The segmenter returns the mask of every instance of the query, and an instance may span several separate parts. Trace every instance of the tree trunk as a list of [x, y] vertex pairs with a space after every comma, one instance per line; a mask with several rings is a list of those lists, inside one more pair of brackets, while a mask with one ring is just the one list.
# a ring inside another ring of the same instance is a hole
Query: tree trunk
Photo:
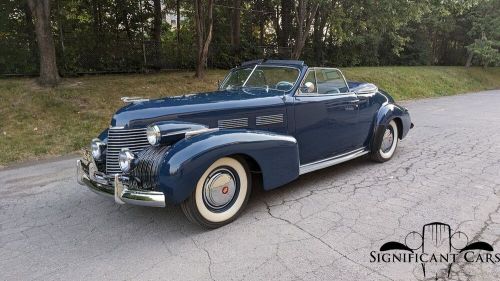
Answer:
[[291, 54], [292, 59], [298, 59], [302, 53], [302, 51], [305, 45], [311, 26], [319, 7], [319, 3], [311, 3], [307, 0], [299, 0], [296, 14], [297, 28], [295, 39], [295, 45], [293, 49], [292, 56]]
[[176, 3], [176, 31], [177, 41], [178, 47], [180, 44], [180, 30], [181, 26], [180, 23], [181, 19], [180, 10], [180, 0], [177, 0]]
[[231, 18], [231, 43], [233, 50], [235, 50], [237, 54], [240, 47], [241, 22], [241, 8], [242, 0], [234, 0], [233, 2], [233, 6]]
[[[291, 35], [292, 25], [292, 21], [293, 17], [292, 12], [294, 5], [294, 0], [281, 0], [281, 8], [280, 12], [281, 20], [281, 25], [279, 34], [278, 38], [278, 45], [280, 49], [279, 52], [282, 57], [288, 57], [287, 49], [289, 46], [289, 42]], [[278, 23], [280, 22], [278, 19]]]
[[472, 65], [473, 53], [474, 52], [470, 51], [468, 52], [468, 56], [465, 67], [469, 68]]
[[153, 31], [153, 35], [155, 47], [154, 49], [155, 51], [155, 56], [156, 60], [154, 64], [156, 68], [160, 68], [161, 66], [161, 33], [162, 19], [162, 15], [161, 0], [154, 0], [154, 14]]
[[35, 23], [35, 30], [39, 52], [40, 60], [40, 71], [39, 84], [43, 86], [56, 86], [60, 79], [57, 68], [55, 48], [50, 21], [50, 0], [27, 0]]
[[35, 64], [37, 54], [36, 51], [36, 40], [35, 29], [33, 23], [33, 18], [29, 7], [26, 1], [23, 5], [23, 9], [25, 13], [25, 32], [27, 36], [28, 40], [28, 46], [30, 55], [29, 62]]
[[320, 9], [317, 13], [314, 21], [313, 34], [313, 49], [314, 57], [316, 64], [317, 65], [321, 65], [321, 64], [323, 60], [322, 55], [323, 45], [322, 47], [323, 41], [323, 32], [324, 28], [323, 24], [325, 16]]
[[[200, 79], [204, 78], [205, 72], [205, 68], [207, 64], [208, 54], [209, 47], [212, 39], [213, 21], [213, 8], [214, 0], [194, 0], [195, 13], [194, 17], [196, 29], [198, 51], [195, 77]], [[207, 2], [206, 6], [202, 3]]]
[[177, 60], [176, 58], [177, 63], [177, 67], [180, 68], [182, 56], [181, 55], [181, 45], [180, 30], [181, 26], [180, 21], [181, 21], [180, 8], [180, 0], [176, 0], [176, 29], [177, 47], [176, 45], [177, 53]]

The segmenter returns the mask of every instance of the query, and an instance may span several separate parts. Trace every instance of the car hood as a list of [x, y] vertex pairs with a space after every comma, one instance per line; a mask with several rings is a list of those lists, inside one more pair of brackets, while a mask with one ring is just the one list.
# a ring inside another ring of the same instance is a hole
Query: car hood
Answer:
[[238, 113], [242, 108], [249, 109], [256, 107], [270, 106], [283, 103], [282, 98], [286, 92], [276, 90], [256, 89], [246, 89], [208, 92], [163, 98], [128, 104], [117, 111], [114, 115], [111, 122], [111, 127], [123, 127], [128, 129], [145, 127], [157, 121], [177, 120], [197, 122], [211, 126], [210, 125], [211, 118], [220, 118], [221, 114], [226, 115], [233, 115]]

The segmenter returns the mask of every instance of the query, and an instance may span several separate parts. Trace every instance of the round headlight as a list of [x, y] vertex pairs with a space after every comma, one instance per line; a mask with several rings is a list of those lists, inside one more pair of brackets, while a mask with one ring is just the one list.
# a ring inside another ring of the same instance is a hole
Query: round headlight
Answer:
[[130, 171], [134, 168], [136, 157], [136, 156], [133, 152], [128, 149], [123, 148], [119, 154], [119, 164], [122, 171], [122, 172], [126, 173]]
[[161, 137], [160, 128], [156, 125], [152, 125], [154, 126], [149, 126], [147, 129], [147, 136], [148, 142], [152, 145], [158, 145], [160, 142]]
[[106, 144], [99, 139], [95, 138], [97, 139], [93, 139], [91, 143], [91, 151], [92, 155], [95, 160], [100, 160], [102, 155], [103, 155]]

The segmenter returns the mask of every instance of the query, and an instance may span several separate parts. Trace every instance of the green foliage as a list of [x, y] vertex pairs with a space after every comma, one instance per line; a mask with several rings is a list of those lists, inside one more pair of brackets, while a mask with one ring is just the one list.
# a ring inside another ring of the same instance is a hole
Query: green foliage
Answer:
[[[473, 54], [473, 65], [498, 65], [498, 55], [500, 36], [500, 0], [380, 0], [376, 1], [342, 0], [308, 0], [320, 5], [301, 56], [309, 65], [356, 66], [402, 65], [465, 65], [469, 53]], [[137, 72], [148, 71], [151, 67], [193, 69], [196, 61], [196, 44], [193, 20], [193, 1], [182, 0], [180, 8], [182, 18], [179, 39], [176, 28], [164, 21], [162, 28], [161, 47], [153, 38], [153, 21], [154, 11], [153, 0], [122, 0], [118, 1], [102, 0], [52, 0], [52, 24], [59, 69], [63, 76], [78, 73], [115, 72]], [[217, 0], [214, 11], [214, 32], [209, 51], [208, 67], [229, 69], [243, 61], [258, 58], [288, 58], [295, 43], [294, 38], [298, 25], [296, 12], [299, 0], [288, 1], [276, 0], [243, 0], [241, 8], [241, 43], [237, 48], [231, 44], [233, 0]], [[25, 0], [3, 0], [0, 5], [0, 73], [36, 73], [38, 69], [38, 54], [33, 23]], [[163, 13], [175, 13], [177, 1], [163, 0]], [[284, 2], [292, 5], [289, 15], [281, 14]], [[279, 26], [288, 21], [289, 26]]]
[[467, 49], [479, 58], [484, 66], [487, 66], [491, 64], [496, 65], [500, 64], [500, 54], [498, 50], [498, 43], [491, 40], [487, 40], [484, 36], [482, 39], [476, 39], [474, 43], [468, 46], [467, 45]]
[[500, 45], [500, 18], [499, 14], [500, 8], [500, 0], [491, 0], [477, 7], [477, 8], [470, 16], [472, 27], [469, 32], [470, 37], [475, 38], [473, 43], [467, 46], [468, 51], [472, 53], [481, 63], [483, 66], [494, 65], [500, 65], [500, 55], [499, 51]]

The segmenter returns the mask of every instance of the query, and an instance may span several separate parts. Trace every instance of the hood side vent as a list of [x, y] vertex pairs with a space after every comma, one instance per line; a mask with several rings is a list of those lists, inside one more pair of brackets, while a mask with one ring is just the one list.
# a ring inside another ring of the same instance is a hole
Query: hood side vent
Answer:
[[274, 114], [276, 115], [272, 115], [260, 116], [256, 117], [256, 125], [259, 126], [269, 125], [274, 124], [283, 123], [283, 114]]
[[222, 129], [238, 128], [247, 127], [248, 127], [248, 118], [240, 118], [236, 119], [218, 120], [218, 127]]

